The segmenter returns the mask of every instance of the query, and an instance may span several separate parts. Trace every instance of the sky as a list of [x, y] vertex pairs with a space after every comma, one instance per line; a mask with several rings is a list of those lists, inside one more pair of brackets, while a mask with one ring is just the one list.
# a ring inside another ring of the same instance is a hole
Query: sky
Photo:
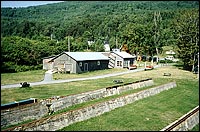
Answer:
[[20, 1], [14, 0], [16, 1], [1, 1], [1, 7], [10, 7], [14, 8], [14, 7], [18, 8], [19, 7], [23, 7], [34, 6], [48, 4], [53, 3], [64, 2], [62, 1]]

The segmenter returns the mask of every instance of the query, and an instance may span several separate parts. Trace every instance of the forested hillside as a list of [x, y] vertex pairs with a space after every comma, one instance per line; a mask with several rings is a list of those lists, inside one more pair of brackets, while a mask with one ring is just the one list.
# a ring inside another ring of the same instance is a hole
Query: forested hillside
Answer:
[[[183, 61], [187, 69], [191, 70], [192, 65], [198, 61], [193, 59], [195, 54], [198, 52], [199, 36], [199, 1], [115, 1], [65, 1], [67, 2], [22, 8], [1, 8], [1, 28], [2, 72], [14, 72], [42, 68], [42, 58], [45, 57], [58, 54], [64, 51], [68, 51], [68, 42], [70, 42], [70, 51], [104, 51], [103, 47], [104, 41], [108, 41], [112, 49], [113, 48], [118, 48], [123, 44], [127, 44], [132, 54], [136, 54], [138, 53], [153, 56], [162, 52], [162, 47], [170, 45], [171, 46], [178, 47], [179, 56]], [[87, 41], [95, 41], [93, 45], [89, 46]]]

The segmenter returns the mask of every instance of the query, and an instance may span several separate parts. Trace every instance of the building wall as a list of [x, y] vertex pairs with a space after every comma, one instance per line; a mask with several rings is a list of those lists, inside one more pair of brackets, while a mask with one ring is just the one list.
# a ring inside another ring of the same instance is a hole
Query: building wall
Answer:
[[[81, 71], [80, 72], [84, 72], [98, 70], [108, 69], [108, 66], [109, 60], [92, 60], [90, 61], [81, 61], [77, 62], [78, 65]], [[78, 72], [80, 71], [76, 71]]]
[[123, 68], [123, 66], [124, 62], [122, 57], [120, 57], [114, 53], [111, 53], [111, 55], [115, 56], [115, 68]]
[[69, 71], [71, 73], [76, 73], [76, 68], [77, 64], [76, 66], [76, 61], [72, 58], [69, 56], [65, 54], [62, 54], [62, 55], [55, 59], [54, 60], [54, 64], [53, 68], [56, 70], [58, 70], [58, 68], [60, 68], [64, 70], [65, 71]]
[[76, 73], [80, 73], [84, 72], [97, 70], [108, 69], [108, 66], [109, 60], [101, 60], [85, 61], [80, 61], [78, 62], [66, 54], [63, 54], [61, 55], [57, 58], [53, 60], [53, 62], [46, 64], [46, 63], [44, 64], [43, 62], [43, 67], [47, 68], [45, 69], [50, 69], [50, 67], [51, 67], [56, 70], [60, 69], [65, 72]]

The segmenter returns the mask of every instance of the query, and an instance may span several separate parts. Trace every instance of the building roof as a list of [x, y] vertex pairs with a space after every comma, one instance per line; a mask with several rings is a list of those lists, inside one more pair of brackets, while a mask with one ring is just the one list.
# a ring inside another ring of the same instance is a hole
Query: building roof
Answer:
[[60, 54], [53, 58], [51, 59], [53, 60], [60, 56], [60, 55], [65, 54], [69, 55], [71, 57], [77, 61], [93, 60], [108, 60], [110, 59], [101, 53], [103, 52], [64, 52]]
[[166, 51], [167, 56], [168, 55], [172, 55], [176, 53], [172, 50], [168, 50], [170, 51]]
[[51, 55], [53, 56], [44, 57], [41, 59], [50, 59], [56, 57], [56, 55]]
[[135, 58], [137, 56], [134, 56], [126, 52], [112, 52], [123, 58]]

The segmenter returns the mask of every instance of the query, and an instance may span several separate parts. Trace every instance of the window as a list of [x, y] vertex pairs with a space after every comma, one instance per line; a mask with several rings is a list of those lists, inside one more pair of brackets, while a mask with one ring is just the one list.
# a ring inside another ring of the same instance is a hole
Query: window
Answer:
[[97, 65], [100, 65], [100, 61], [97, 61]]
[[79, 62], [79, 66], [82, 67], [82, 62]]
[[122, 66], [122, 61], [117, 61], [117, 66], [123, 67]]

